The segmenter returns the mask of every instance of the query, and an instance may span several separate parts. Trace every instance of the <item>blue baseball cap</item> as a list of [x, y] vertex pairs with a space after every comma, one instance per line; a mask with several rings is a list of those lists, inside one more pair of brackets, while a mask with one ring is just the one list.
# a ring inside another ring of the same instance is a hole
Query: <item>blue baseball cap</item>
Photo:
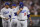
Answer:
[[6, 2], [5, 5], [10, 5], [10, 3]]
[[24, 5], [23, 2], [20, 2], [19, 5], [20, 8], [23, 8]]
[[16, 4], [12, 4], [11, 6], [16, 6]]

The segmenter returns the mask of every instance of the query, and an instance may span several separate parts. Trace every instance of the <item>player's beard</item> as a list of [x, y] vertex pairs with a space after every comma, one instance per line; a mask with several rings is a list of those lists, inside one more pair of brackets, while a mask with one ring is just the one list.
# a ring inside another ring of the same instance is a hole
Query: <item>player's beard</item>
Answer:
[[5, 7], [8, 9], [10, 7]]
[[8, 10], [9, 6], [8, 5], [5, 6]]

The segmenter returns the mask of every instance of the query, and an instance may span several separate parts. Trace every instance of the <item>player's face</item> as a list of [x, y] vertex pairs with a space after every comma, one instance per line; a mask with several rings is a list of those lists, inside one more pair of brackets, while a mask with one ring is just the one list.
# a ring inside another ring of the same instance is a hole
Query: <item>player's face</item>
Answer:
[[4, 7], [9, 8], [9, 6], [7, 5]]
[[12, 6], [12, 8], [16, 8], [16, 6]]
[[24, 8], [19, 8], [22, 9]]

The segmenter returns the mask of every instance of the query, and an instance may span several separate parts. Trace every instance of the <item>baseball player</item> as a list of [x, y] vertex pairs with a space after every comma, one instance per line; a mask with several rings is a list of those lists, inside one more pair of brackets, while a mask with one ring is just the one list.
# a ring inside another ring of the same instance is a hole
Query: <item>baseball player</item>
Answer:
[[5, 7], [1, 9], [1, 13], [2, 23], [3, 27], [10, 27], [10, 19], [11, 11], [10, 13], [11, 9], [9, 7], [9, 3], [7, 1], [5, 4]]
[[18, 7], [19, 9], [17, 13], [19, 22], [20, 22], [21, 26], [22, 27], [27, 27], [27, 18], [28, 20], [28, 17], [31, 22], [32, 24], [31, 16], [30, 18], [30, 13], [29, 9], [25, 6], [24, 7], [23, 2], [20, 2]]
[[17, 19], [17, 11], [16, 4], [12, 4], [12, 8], [11, 15], [11, 27], [20, 27], [18, 26], [19, 24], [19, 23]]

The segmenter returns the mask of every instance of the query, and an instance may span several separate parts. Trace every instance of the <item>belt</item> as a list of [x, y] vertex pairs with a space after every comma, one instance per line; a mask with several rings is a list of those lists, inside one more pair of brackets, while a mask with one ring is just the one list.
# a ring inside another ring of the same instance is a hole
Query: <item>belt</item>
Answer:
[[14, 19], [16, 18], [11, 18]]
[[26, 20], [21, 20], [17, 19], [20, 21], [24, 21]]
[[14, 19], [16, 18], [12, 18], [10, 19]]
[[21, 21], [26, 21], [24, 20], [18, 20]]

